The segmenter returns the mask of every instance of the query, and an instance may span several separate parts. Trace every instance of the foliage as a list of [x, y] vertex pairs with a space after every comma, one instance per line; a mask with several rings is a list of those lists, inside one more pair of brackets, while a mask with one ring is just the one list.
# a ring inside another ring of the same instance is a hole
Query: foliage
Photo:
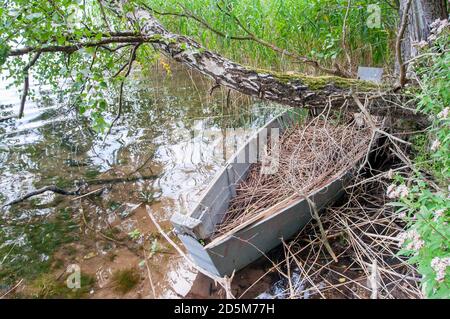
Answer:
[[72, 212], [68, 209], [57, 212], [51, 219], [49, 216], [35, 217], [26, 217], [27, 212], [21, 210], [18, 214], [22, 217], [8, 223], [7, 219], [0, 218], [0, 252], [0, 283], [8, 285], [14, 283], [18, 278], [33, 279], [37, 277], [41, 274], [49, 271], [53, 260], [51, 257], [56, 250], [64, 244], [72, 242], [76, 240], [78, 235], [77, 232], [78, 225], [72, 220]]
[[38, 299], [47, 298], [45, 299], [59, 298], [78, 299], [83, 297], [90, 292], [95, 283], [95, 277], [82, 273], [81, 272], [80, 281], [80, 289], [72, 289], [68, 288], [64, 277], [60, 280], [56, 279], [53, 275], [49, 274], [44, 274], [40, 276], [33, 281], [28, 289], [26, 297], [29, 295], [34, 298], [40, 298]]
[[432, 298], [450, 298], [450, 229], [447, 225], [450, 221], [450, 200], [449, 196], [450, 166], [450, 119], [448, 115], [450, 102], [450, 93], [448, 89], [448, 85], [450, 78], [450, 60], [448, 32], [436, 42], [435, 46], [427, 51], [417, 67], [417, 72], [421, 86], [421, 90], [418, 94], [419, 102], [419, 108], [433, 118], [433, 122], [425, 134], [415, 138], [413, 148], [416, 154], [414, 161], [416, 169], [415, 174], [409, 182], [399, 176], [395, 179], [400, 186], [391, 186], [387, 193], [393, 197], [400, 197], [399, 202], [394, 204], [399, 207], [398, 212], [403, 215], [408, 224], [408, 231], [401, 236], [400, 241], [403, 247], [400, 253], [410, 257], [409, 261], [418, 266], [418, 270], [422, 276], [422, 285], [425, 296]]
[[[123, 16], [114, 14], [116, 9], [100, 5], [103, 1], [88, 0], [84, 1], [78, 0], [45, 1], [41, 0], [13, 0], [4, 2], [0, 11], [0, 72], [11, 80], [11, 85], [21, 87], [26, 75], [25, 68], [27, 64], [31, 62], [35, 54], [31, 53], [25, 56], [14, 56], [6, 59], [7, 53], [14, 49], [27, 47], [42, 48], [50, 45], [67, 46], [83, 42], [95, 42], [111, 35], [114, 30], [125, 31], [133, 31], [123, 17], [126, 12], [132, 9], [133, 1], [129, 1], [130, 5], [123, 8]], [[118, 104], [117, 88], [123, 80], [123, 73], [115, 75], [122, 67], [128, 63], [133, 47], [129, 45], [120, 50], [114, 51], [119, 45], [84, 47], [74, 52], [57, 52], [43, 53], [31, 69], [34, 80], [41, 86], [48, 85], [54, 92], [58, 92], [65, 97], [65, 102], [76, 107], [80, 114], [91, 120], [95, 130], [104, 131], [108, 125], [105, 120], [104, 116], [109, 105]], [[137, 62], [153, 61], [154, 53], [150, 46], [143, 44], [136, 57]], [[106, 19], [102, 19], [104, 11]]]
[[142, 234], [139, 229], [134, 229], [134, 230], [128, 233], [129, 237], [133, 240], [137, 240], [141, 238]]

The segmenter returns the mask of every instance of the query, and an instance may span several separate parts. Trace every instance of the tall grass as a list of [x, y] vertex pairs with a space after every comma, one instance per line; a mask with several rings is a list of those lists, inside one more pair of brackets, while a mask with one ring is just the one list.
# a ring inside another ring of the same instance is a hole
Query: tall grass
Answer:
[[[203, 18], [213, 27], [224, 32], [229, 36], [245, 35], [234, 20], [216, 8], [218, 2], [224, 7], [231, 8], [233, 14], [240, 18], [255, 35], [284, 49], [317, 59], [326, 65], [330, 65], [334, 59], [343, 60], [341, 39], [344, 19], [347, 8], [347, 0], [188, 0], [181, 2], [190, 11]], [[392, 62], [391, 47], [395, 34], [397, 12], [383, 1], [362, 0], [358, 1], [353, 0], [347, 21], [348, 31], [348, 44], [352, 59], [355, 63], [370, 66], [382, 66]], [[160, 20], [173, 31], [192, 36], [206, 46], [242, 63], [275, 69], [288, 70], [294, 68], [289, 59], [255, 42], [231, 40], [217, 35], [189, 19], [170, 16], [159, 16]], [[146, 0], [148, 4], [160, 11], [171, 12], [182, 12], [179, 4], [181, 0]], [[369, 4], [378, 4], [381, 8], [381, 28], [369, 28], [366, 22], [370, 14], [367, 9]]]

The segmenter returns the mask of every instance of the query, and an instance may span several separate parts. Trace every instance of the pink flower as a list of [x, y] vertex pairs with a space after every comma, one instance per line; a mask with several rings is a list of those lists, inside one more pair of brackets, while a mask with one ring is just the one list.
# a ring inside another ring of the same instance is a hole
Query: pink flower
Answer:
[[424, 246], [425, 242], [420, 238], [420, 234], [415, 230], [411, 230], [400, 234], [397, 238], [399, 242], [399, 246], [401, 247], [402, 246], [408, 241], [407, 245], [404, 247], [408, 250], [412, 250], [417, 251], [421, 249]]
[[406, 197], [409, 195], [409, 191], [407, 187], [403, 184], [399, 186], [398, 186], [397, 190], [399, 193], [399, 195], [401, 198]]
[[397, 196], [396, 190], [395, 192], [396, 186], [397, 185], [391, 184], [387, 189], [386, 193], [388, 197], [392, 199], [397, 197], [396, 194]]
[[391, 184], [387, 189], [386, 193], [388, 197], [389, 198], [393, 199], [401, 197], [400, 198], [408, 197], [407, 196], [409, 195], [409, 191], [406, 185], [402, 184], [396, 187], [394, 184]]
[[399, 244], [399, 247], [403, 246], [403, 245], [408, 238], [408, 232], [402, 232], [404, 233], [400, 233], [397, 237], [398, 241], [399, 241], [398, 246]]
[[438, 257], [434, 257], [431, 262], [431, 266], [436, 273], [436, 280], [439, 282], [443, 282], [445, 278], [446, 270], [446, 269], [450, 264], [450, 257], [446, 257], [442, 258]]
[[440, 113], [438, 113], [437, 117], [438, 115], [438, 118], [442, 119], [446, 119], [448, 117], [449, 113], [449, 107], [444, 108]]
[[414, 42], [413, 45], [417, 47], [422, 49], [426, 47], [429, 44], [425, 41], [423, 40], [419, 42]]
[[435, 222], [439, 220], [438, 219], [444, 215], [444, 211], [446, 210], [443, 209], [441, 209], [434, 212], [434, 217], [433, 219]]

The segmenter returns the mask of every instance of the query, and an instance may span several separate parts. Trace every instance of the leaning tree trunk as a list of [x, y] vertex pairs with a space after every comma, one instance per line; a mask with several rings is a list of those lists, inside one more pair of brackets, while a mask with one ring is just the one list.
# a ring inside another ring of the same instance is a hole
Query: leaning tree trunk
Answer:
[[[412, 0], [411, 7], [408, 13], [408, 25], [403, 38], [402, 47], [402, 51], [403, 61], [407, 61], [419, 54], [417, 48], [414, 44], [422, 41], [426, 41], [430, 35], [430, 25], [437, 19], [448, 19], [448, 13], [447, 0]], [[408, 0], [401, 0], [400, 5], [400, 17], [403, 17]], [[396, 67], [398, 71], [398, 64]]]

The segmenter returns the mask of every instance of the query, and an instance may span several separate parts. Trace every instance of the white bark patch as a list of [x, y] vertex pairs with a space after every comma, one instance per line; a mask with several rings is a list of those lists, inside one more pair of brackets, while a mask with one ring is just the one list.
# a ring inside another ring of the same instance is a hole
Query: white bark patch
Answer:
[[225, 68], [214, 61], [209, 59], [206, 59], [202, 61], [206, 69], [207, 70], [211, 73], [217, 76], [223, 76], [225, 73]]
[[[195, 54], [199, 53], [198, 52], [197, 50], [185, 50], [180, 53], [180, 56], [184, 56], [187, 60], [195, 64], [196, 63]], [[177, 57], [176, 55], [175, 58]]]

